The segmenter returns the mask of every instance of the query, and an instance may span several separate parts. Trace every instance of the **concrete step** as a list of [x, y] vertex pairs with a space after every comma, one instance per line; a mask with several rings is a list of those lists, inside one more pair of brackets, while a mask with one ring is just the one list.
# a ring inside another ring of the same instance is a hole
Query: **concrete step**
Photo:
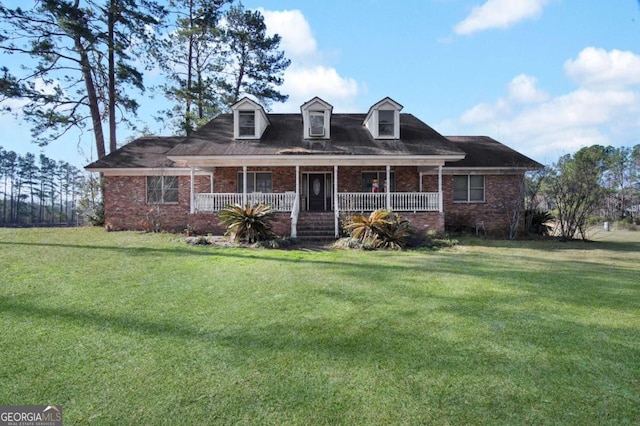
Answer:
[[300, 212], [297, 225], [297, 234], [299, 238], [310, 239], [328, 240], [335, 239], [335, 233], [334, 212], [306, 212]]

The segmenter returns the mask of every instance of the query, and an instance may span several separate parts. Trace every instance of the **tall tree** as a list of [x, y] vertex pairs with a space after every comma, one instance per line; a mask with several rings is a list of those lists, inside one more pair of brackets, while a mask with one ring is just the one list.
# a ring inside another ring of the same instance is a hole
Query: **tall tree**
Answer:
[[2, 167], [4, 171], [4, 188], [3, 217], [3, 222], [8, 223], [13, 221], [14, 197], [14, 184], [17, 168], [17, 154], [13, 151], [5, 151], [3, 158]]
[[53, 220], [53, 212], [51, 209], [47, 215], [47, 207], [51, 204], [53, 204], [53, 200], [50, 200], [52, 192], [52, 188], [55, 182], [55, 174], [56, 162], [43, 154], [40, 154], [39, 160], [40, 166], [40, 199], [39, 220], [44, 223], [47, 219], [51, 221]]
[[29, 202], [27, 209], [30, 223], [34, 222], [36, 219], [35, 211], [36, 205], [35, 200], [37, 192], [38, 180], [37, 182], [38, 168], [35, 159], [35, 155], [32, 153], [27, 153], [23, 156], [20, 156], [18, 161], [19, 163], [18, 177], [23, 187], [28, 190]]
[[[4, 209], [4, 205], [6, 202], [6, 196], [5, 191], [1, 189], [2, 187], [2, 183], [5, 179], [4, 163], [4, 159], [6, 155], [6, 152], [2, 146], [0, 146], [0, 196], [1, 196], [5, 197], [2, 203], [2, 209]], [[1, 216], [0, 218], [0, 222], [4, 222]]]
[[220, 56], [220, 34], [219, 23], [223, 7], [232, 0], [172, 0], [169, 4], [175, 20], [169, 36], [158, 41], [154, 54], [160, 67], [167, 76], [167, 83], [161, 87], [166, 97], [174, 103], [173, 109], [160, 112], [173, 121], [177, 131], [188, 134], [205, 121], [214, 117], [221, 109], [221, 103], [216, 88], [220, 72], [222, 68]]
[[264, 18], [259, 11], [248, 11], [240, 4], [231, 8], [226, 15], [226, 24], [224, 46], [226, 50], [223, 54], [226, 60], [225, 73], [226, 77], [221, 84], [224, 93], [225, 105], [231, 105], [238, 101], [243, 95], [251, 95], [264, 105], [268, 106], [270, 102], [284, 102], [289, 98], [276, 89], [284, 83], [283, 74], [290, 62], [279, 49], [281, 38], [277, 33], [269, 38], [266, 34], [266, 26], [264, 22]]
[[[116, 135], [117, 119], [116, 108], [121, 104], [126, 105], [124, 109], [135, 111], [138, 106], [135, 100], [126, 96], [125, 92], [117, 89], [129, 84], [144, 92], [143, 76], [136, 68], [131, 65], [132, 60], [131, 39], [148, 42], [146, 26], [157, 26], [166, 14], [165, 9], [156, 2], [148, 0], [107, 0], [106, 5], [102, 7], [102, 15], [106, 17], [108, 61], [108, 104], [107, 109], [109, 116], [109, 152], [117, 150], [117, 139]], [[123, 119], [127, 116], [122, 114]]]
[[[97, 155], [100, 159], [106, 154], [105, 141], [102, 124], [106, 117], [111, 117], [111, 122], [115, 123], [115, 104], [125, 112], [135, 114], [138, 104], [124, 91], [115, 88], [130, 85], [141, 88], [141, 76], [134, 67], [126, 64], [124, 41], [131, 31], [117, 32], [117, 25], [132, 17], [132, 12], [140, 9], [135, 2], [126, 0], [108, 0], [106, 7], [91, 0], [40, 0], [31, 10], [10, 9], [0, 5], [0, 51], [10, 54], [20, 54], [32, 59], [23, 61], [23, 70], [3, 68], [0, 80], [0, 98], [23, 98], [26, 103], [21, 110], [26, 120], [32, 123], [32, 133], [36, 141], [42, 145], [60, 137], [73, 128], [85, 129], [89, 124], [93, 133]], [[147, 20], [127, 21], [129, 28], [143, 27]], [[104, 51], [113, 53], [113, 64], [105, 64]], [[105, 22], [112, 27], [112, 32], [105, 28]], [[116, 61], [117, 54], [121, 56], [122, 61]], [[104, 87], [112, 88], [105, 93]], [[115, 132], [112, 139], [115, 145]]]
[[578, 233], [582, 239], [587, 239], [586, 231], [587, 219], [597, 206], [601, 204], [604, 198], [605, 192], [601, 184], [603, 174], [606, 169], [607, 156], [605, 147], [597, 145], [582, 149], [572, 156], [567, 154], [551, 167], [548, 181], [550, 192], [557, 209], [557, 216], [561, 237], [565, 239], [573, 239]]

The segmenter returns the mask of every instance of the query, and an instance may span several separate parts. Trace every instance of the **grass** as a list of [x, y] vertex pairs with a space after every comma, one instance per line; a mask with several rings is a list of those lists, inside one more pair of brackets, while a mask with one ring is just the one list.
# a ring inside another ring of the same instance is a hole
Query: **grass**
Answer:
[[596, 243], [515, 242], [468, 239], [455, 248], [436, 252], [285, 251], [186, 246], [180, 237], [165, 234], [107, 233], [98, 229], [0, 229], [0, 330], [0, 405], [62, 404], [65, 424], [306, 424], [518, 424], [619, 425], [640, 423], [640, 232], [599, 233]]

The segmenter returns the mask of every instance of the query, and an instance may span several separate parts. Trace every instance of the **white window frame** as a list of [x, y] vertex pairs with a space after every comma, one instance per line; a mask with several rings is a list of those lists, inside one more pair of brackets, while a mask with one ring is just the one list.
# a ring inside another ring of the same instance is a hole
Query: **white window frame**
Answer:
[[[252, 193], [256, 192], [261, 193], [273, 193], [273, 177], [272, 172], [268, 171], [247, 171], [247, 193]], [[268, 191], [256, 191], [258, 180], [257, 178], [259, 174], [269, 175], [269, 182], [270, 180]], [[242, 193], [243, 183], [243, 172], [238, 172], [237, 187], [238, 193]], [[252, 186], [252, 190], [250, 189]]]
[[[396, 119], [396, 115], [395, 110], [381, 109], [378, 112], [378, 138], [394, 138], [396, 133], [395, 131], [396, 125], [395, 121]], [[392, 121], [383, 123], [382, 116], [384, 114], [389, 114]], [[391, 130], [384, 132], [381, 131], [383, 127]]]
[[[256, 112], [253, 110], [239, 110], [238, 113], [238, 132], [239, 138], [255, 138], [256, 132]], [[251, 126], [247, 125], [243, 125], [243, 117], [249, 117], [250, 115], [253, 119], [253, 125]], [[249, 135], [248, 131], [251, 128], [253, 129]], [[243, 129], [247, 131], [247, 133], [243, 133]]]
[[[486, 175], [477, 175], [471, 174], [469, 175], [453, 175], [453, 203], [486, 203]], [[456, 199], [456, 180], [461, 180], [465, 178], [465, 185], [466, 195], [465, 199], [460, 198]], [[472, 178], [482, 178], [482, 186], [477, 185], [472, 187]], [[479, 191], [482, 190], [482, 199], [478, 199], [477, 197], [472, 198], [472, 191]]]
[[[309, 110], [309, 137], [324, 137], [326, 133], [325, 115], [324, 111], [318, 110]], [[321, 126], [315, 125], [314, 127], [314, 119], [320, 119], [321, 122]], [[318, 129], [319, 128], [322, 130], [319, 132], [313, 130]]]
[[[386, 171], [380, 171], [373, 170], [369, 171], [365, 171], [361, 172], [361, 190], [364, 192], [372, 192], [372, 190], [365, 186], [365, 174], [375, 174], [377, 175], [376, 179], [378, 180], [378, 192], [382, 193], [386, 191], [386, 187], [385, 183], [386, 177]], [[390, 187], [390, 192], [395, 192], [396, 181], [395, 176], [395, 171], [391, 171], [390, 174], [391, 178]]]
[[[146, 176], [146, 199], [148, 204], [179, 204], [179, 176]], [[159, 199], [151, 199], [150, 195], [150, 191], [155, 192], [159, 190]], [[167, 201], [169, 193], [175, 193], [175, 201], [172, 199]], [[157, 183], [149, 182], [156, 179]], [[172, 184], [175, 183], [175, 188]]]

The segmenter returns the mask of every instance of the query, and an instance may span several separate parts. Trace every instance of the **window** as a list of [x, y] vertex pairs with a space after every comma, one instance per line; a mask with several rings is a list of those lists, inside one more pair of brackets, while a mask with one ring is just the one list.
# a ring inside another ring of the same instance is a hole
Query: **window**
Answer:
[[457, 202], [485, 202], [485, 176], [481, 175], [454, 175], [453, 190], [453, 199]]
[[394, 136], [394, 116], [395, 114], [393, 110], [378, 110], [378, 136]]
[[[270, 172], [247, 172], [247, 193], [257, 192], [268, 193], [272, 193], [272, 177]], [[243, 193], [243, 173], [239, 171], [238, 176], [238, 193]]]
[[310, 136], [324, 136], [325, 132], [324, 125], [324, 111], [309, 111], [309, 122], [310, 126], [309, 133]]
[[239, 128], [239, 136], [251, 137], [255, 137], [255, 111], [239, 111], [239, 124], [238, 122]]
[[[362, 172], [362, 192], [385, 192], [386, 188], [386, 171], [381, 172]], [[391, 171], [390, 192], [395, 192], [395, 173]], [[378, 191], [374, 191], [374, 183], [378, 184]]]
[[166, 203], [178, 203], [178, 176], [147, 176], [147, 203], [165, 204]]

